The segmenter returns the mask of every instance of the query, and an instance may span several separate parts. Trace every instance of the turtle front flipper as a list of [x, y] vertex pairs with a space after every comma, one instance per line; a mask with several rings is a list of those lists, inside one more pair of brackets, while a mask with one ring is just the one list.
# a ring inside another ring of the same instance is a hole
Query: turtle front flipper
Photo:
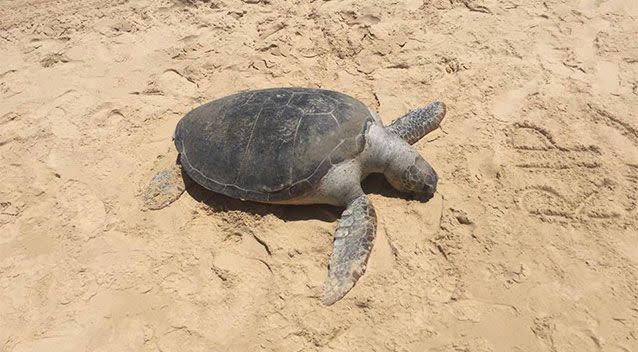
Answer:
[[391, 132], [397, 135], [410, 144], [414, 144], [424, 136], [434, 130], [438, 128], [446, 113], [446, 107], [444, 103], [440, 102], [434, 102], [423, 108], [416, 109], [411, 111], [405, 115], [393, 121], [387, 128]]
[[338, 223], [334, 238], [333, 252], [330, 259], [328, 277], [324, 285], [324, 290], [321, 302], [326, 305], [331, 305], [343, 297], [355, 284], [359, 278], [364, 274], [376, 232], [376, 225], [377, 221], [375, 211], [367, 196], [363, 194], [349, 204]]
[[156, 174], [145, 188], [143, 191], [144, 204], [146, 209], [155, 210], [161, 209], [169, 205], [178, 199], [185, 190], [186, 186], [183, 178], [180, 166], [176, 164], [163, 170]]

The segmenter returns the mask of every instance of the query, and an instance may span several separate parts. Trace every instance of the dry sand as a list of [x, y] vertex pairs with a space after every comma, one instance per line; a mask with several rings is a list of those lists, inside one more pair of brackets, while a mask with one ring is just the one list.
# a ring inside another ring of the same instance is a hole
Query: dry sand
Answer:
[[[0, 5], [0, 351], [638, 351], [638, 0], [527, 1], [517, 0], [320, 1], [246, 0], [82, 1], [4, 0]], [[331, 88], [351, 94], [375, 108], [387, 123], [411, 108], [440, 98], [450, 109], [442, 128], [415, 145], [440, 173], [439, 193], [428, 203], [403, 198], [378, 179], [366, 182], [381, 221], [367, 272], [346, 298], [329, 308], [318, 301], [339, 209], [320, 206], [296, 207], [249, 204], [196, 190], [161, 211], [143, 211], [140, 190], [154, 173], [176, 157], [170, 135], [183, 113], [204, 102], [239, 90], [290, 85]]]

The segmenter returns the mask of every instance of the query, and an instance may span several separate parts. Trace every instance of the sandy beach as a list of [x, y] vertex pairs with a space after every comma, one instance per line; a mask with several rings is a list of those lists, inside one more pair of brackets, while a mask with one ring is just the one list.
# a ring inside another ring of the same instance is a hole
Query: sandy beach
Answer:
[[[55, 351], [380, 351], [411, 352], [638, 351], [638, 0], [397, 0], [391, 1], [151, 0], [0, 0], [0, 352]], [[176, 160], [172, 131], [185, 113], [203, 103], [243, 90], [285, 86], [316, 87], [341, 91], [363, 101], [387, 123], [411, 110], [436, 100], [447, 103], [448, 113], [441, 127], [414, 145], [439, 173], [438, 192], [425, 203], [394, 191], [380, 176], [364, 181], [380, 222], [366, 273], [346, 297], [328, 308], [319, 301], [331, 251], [333, 235], [341, 209], [328, 206], [284, 206], [243, 202], [193, 187], [169, 207], [156, 211], [144, 210], [142, 190], [154, 174]]]

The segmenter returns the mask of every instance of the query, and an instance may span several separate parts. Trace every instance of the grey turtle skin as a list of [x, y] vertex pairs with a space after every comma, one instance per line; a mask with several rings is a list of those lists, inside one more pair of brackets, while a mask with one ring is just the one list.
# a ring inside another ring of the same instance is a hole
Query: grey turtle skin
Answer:
[[179, 153], [178, 163], [171, 168], [162, 171], [151, 180], [144, 195], [147, 209], [160, 209], [177, 200], [186, 188], [180, 173], [181, 169], [197, 183], [212, 191], [243, 200], [280, 204], [329, 204], [345, 208], [338, 223], [334, 238], [334, 247], [329, 263], [329, 272], [323, 288], [322, 304], [330, 305], [342, 298], [364, 273], [376, 232], [376, 214], [373, 206], [361, 187], [361, 181], [371, 173], [382, 173], [392, 186], [402, 192], [431, 196], [436, 191], [437, 173], [411, 145], [438, 127], [446, 112], [445, 104], [439, 102], [411, 111], [385, 127], [374, 111], [352, 97], [334, 91], [303, 88], [275, 88], [242, 92], [213, 101], [189, 111], [177, 125], [173, 140]]

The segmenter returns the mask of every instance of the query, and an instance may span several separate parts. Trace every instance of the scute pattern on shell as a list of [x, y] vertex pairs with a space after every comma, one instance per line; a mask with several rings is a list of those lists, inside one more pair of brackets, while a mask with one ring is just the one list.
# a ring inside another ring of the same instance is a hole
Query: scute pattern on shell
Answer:
[[367, 107], [356, 99], [334, 91], [304, 88], [276, 88], [243, 92], [210, 102], [192, 110], [178, 123], [175, 133], [175, 143], [180, 155], [180, 161], [187, 174], [201, 185], [213, 191], [241, 199], [261, 201], [274, 201], [291, 199], [302, 195], [311, 190], [333, 165], [354, 158], [363, 150], [365, 129], [374, 119]]

